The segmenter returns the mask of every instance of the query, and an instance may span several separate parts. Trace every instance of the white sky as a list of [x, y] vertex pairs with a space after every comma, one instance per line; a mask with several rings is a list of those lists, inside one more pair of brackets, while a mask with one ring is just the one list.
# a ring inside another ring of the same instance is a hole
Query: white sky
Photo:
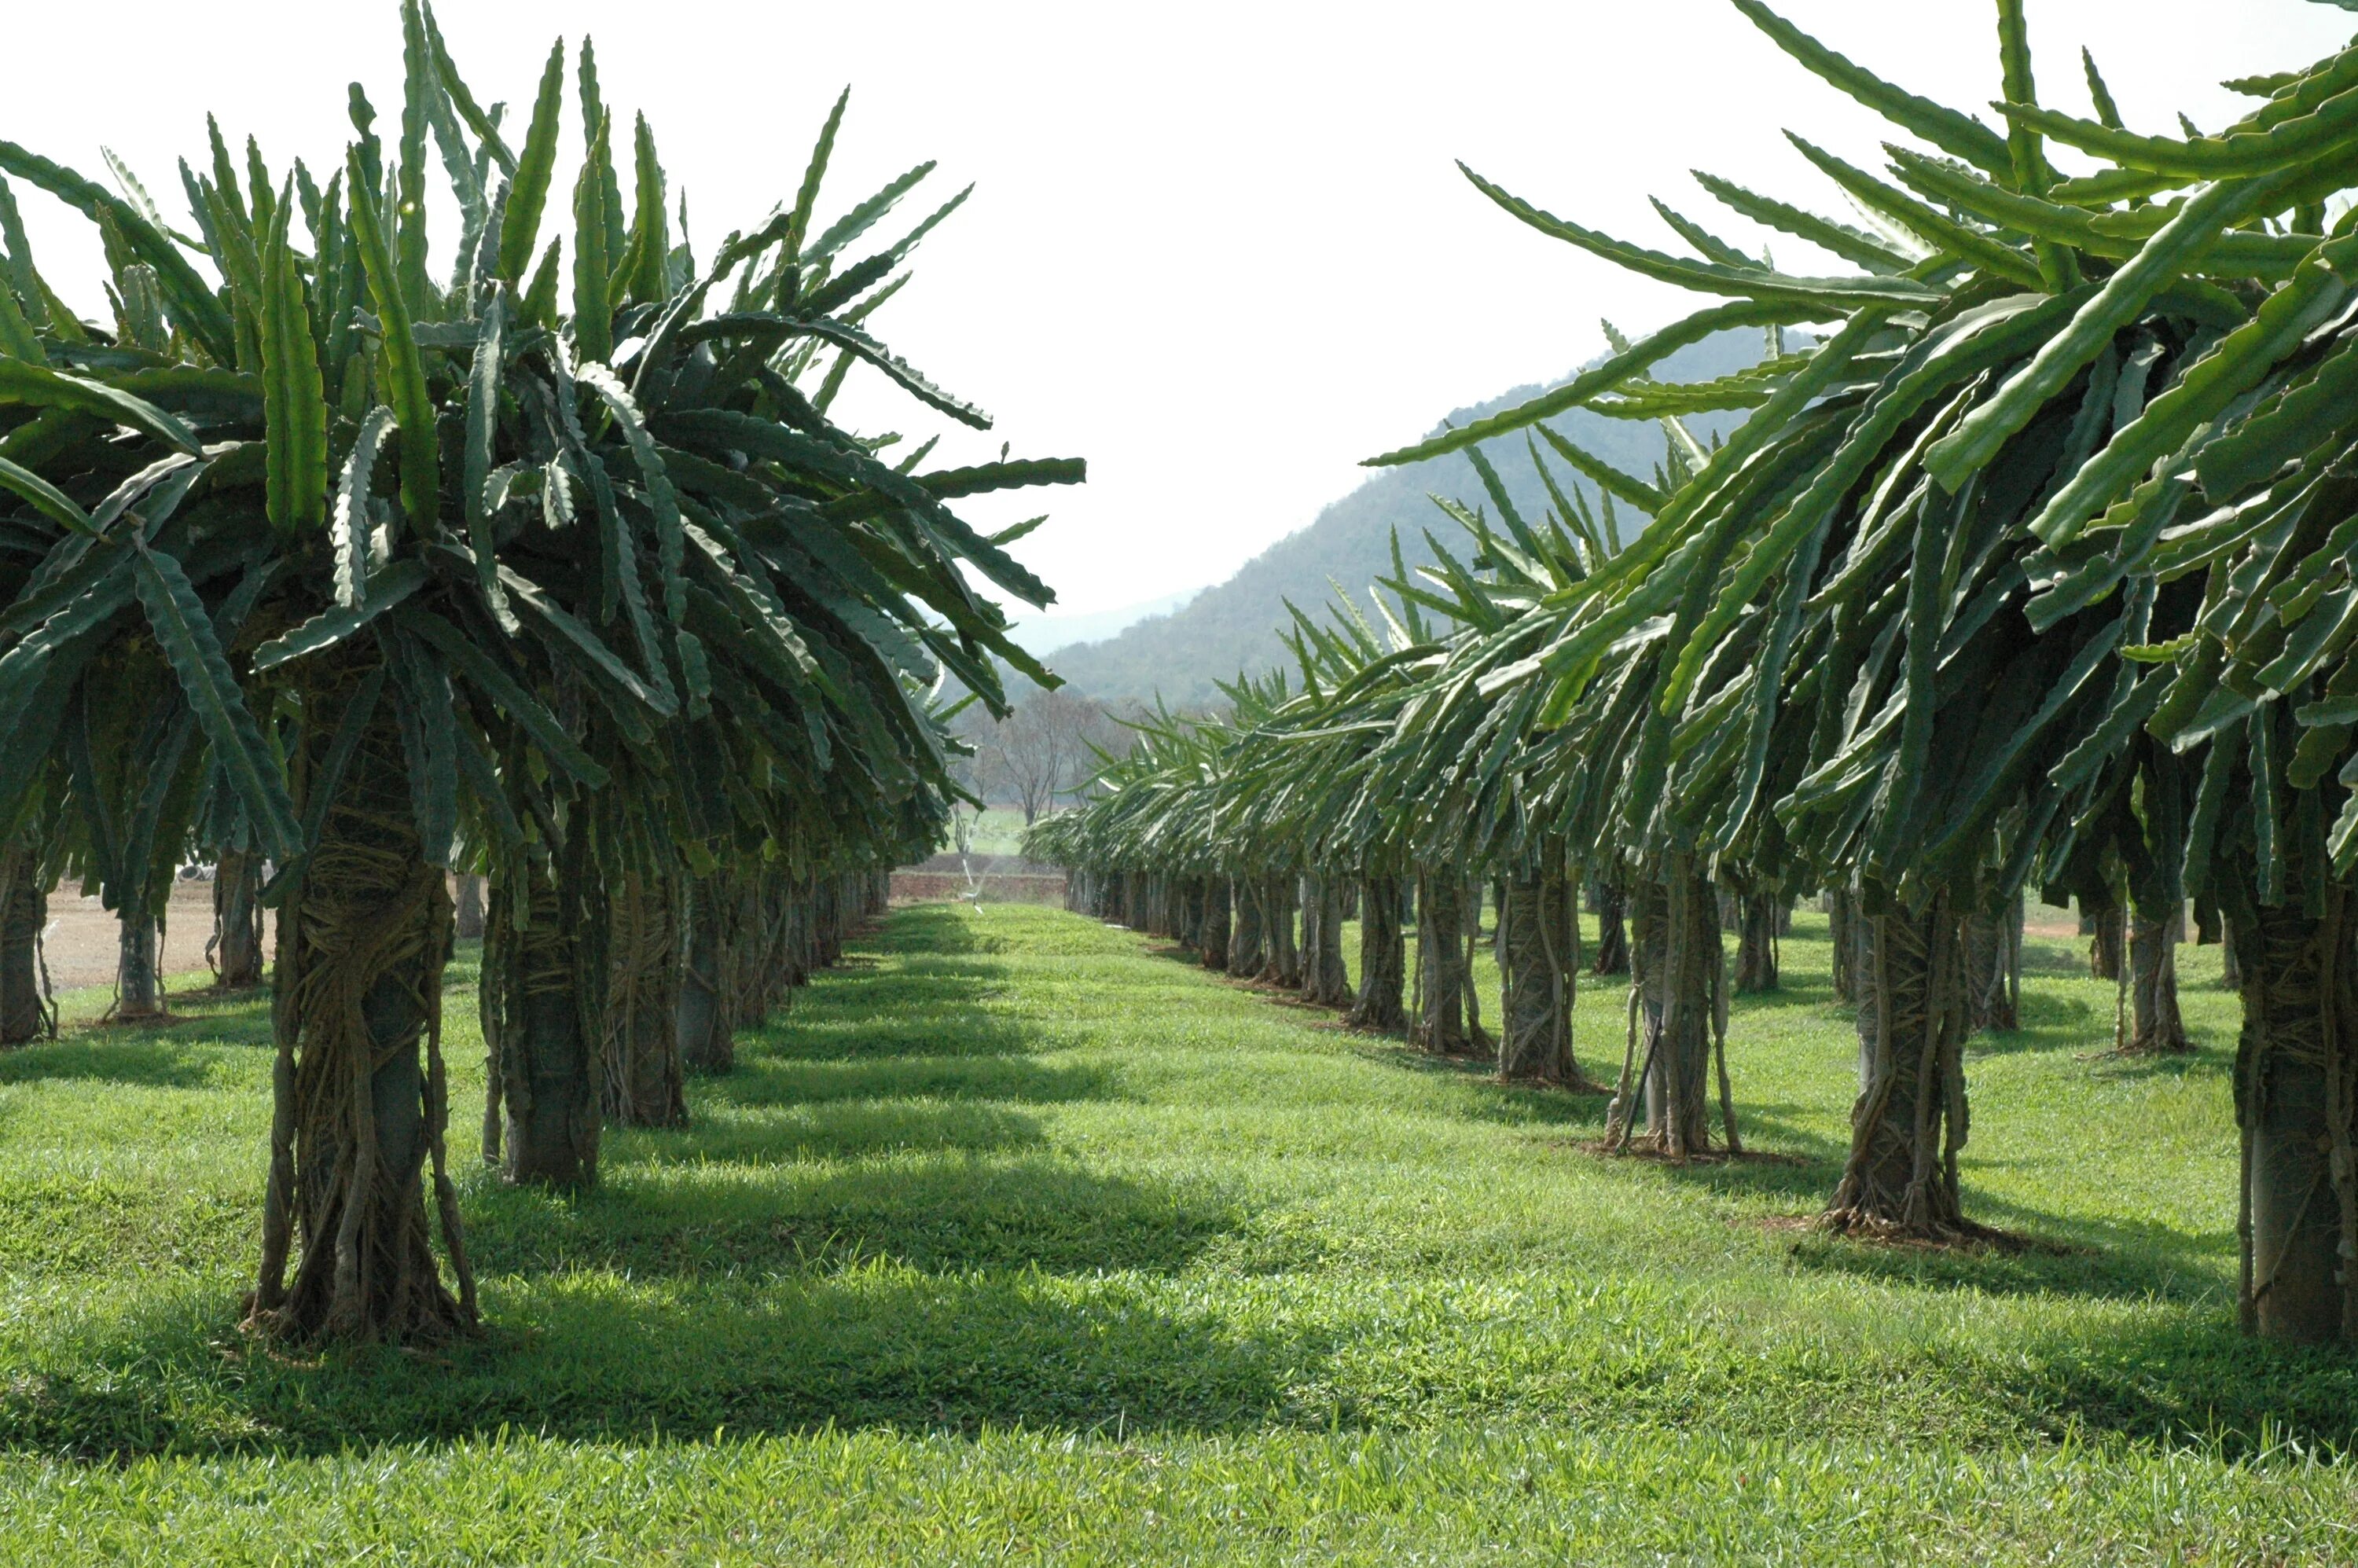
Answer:
[[[1841, 217], [1840, 200], [1776, 133], [1788, 126], [1856, 160], [1871, 158], [1884, 125], [1801, 70], [1721, 0], [1461, 0], [1444, 5], [907, 4], [836, 5], [443, 0], [442, 28], [479, 99], [506, 98], [520, 123], [552, 37], [596, 37], [608, 103], [649, 114], [676, 190], [687, 190], [699, 253], [792, 195], [825, 110], [846, 81], [855, 90], [822, 211], [830, 215], [921, 158], [940, 158], [936, 200], [973, 180], [977, 195], [917, 253], [917, 278], [873, 323], [903, 357], [999, 417], [989, 438], [951, 429], [943, 458], [1081, 454], [1091, 462], [1088, 486], [968, 504], [979, 522], [1054, 514], [1019, 549], [1076, 612], [1109, 609], [1217, 579], [1357, 482], [1357, 460], [1417, 436], [1450, 408], [1561, 374], [1604, 347], [1599, 317], [1634, 332], [1680, 314], [1682, 297], [1522, 229], [1461, 179], [1457, 157], [1541, 206], [1662, 249], [1681, 248], [1645, 204], [1650, 191], [1741, 243], [1754, 239], [1688, 180], [1693, 166]], [[341, 157], [346, 81], [362, 79], [390, 135], [398, 112], [398, 19], [393, 0], [213, 0], [196, 27], [186, 5], [124, 0], [106, 7], [0, 0], [15, 59], [0, 95], [0, 133], [104, 180], [99, 144], [114, 146], [177, 217], [177, 157], [201, 164], [206, 110], [283, 168], [297, 153], [323, 172]], [[2174, 132], [2177, 110], [2215, 128], [2243, 106], [2217, 80], [2299, 66], [2343, 43], [2358, 16], [2302, 0], [2029, 0], [2043, 99], [2087, 114], [2077, 49], [2090, 42], [2133, 128]], [[1890, 79], [1961, 109], [1998, 96], [1990, 0], [1782, 0], [1787, 16]], [[88, 225], [18, 183], [38, 261], [59, 292], [95, 314], [100, 260]], [[843, 407], [860, 428], [930, 432], [946, 423], [861, 371]], [[1798, 271], [1824, 265], [1789, 241], [1778, 258]]]

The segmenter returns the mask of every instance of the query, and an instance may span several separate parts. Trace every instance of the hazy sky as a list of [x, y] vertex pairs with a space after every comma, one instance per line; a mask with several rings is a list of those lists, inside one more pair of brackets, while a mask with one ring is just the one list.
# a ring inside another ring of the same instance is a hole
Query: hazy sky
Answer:
[[[1542, 206], [1666, 250], [1679, 247], [1645, 202], [1650, 191], [1744, 243], [1686, 175], [1695, 166], [1843, 217], [1841, 200], [1777, 133], [1786, 126], [1857, 159], [1872, 157], [1884, 125], [1801, 70], [1721, 0], [1573, 0], [1407, 5], [930, 4], [803, 5], [443, 0], [443, 30], [478, 97], [526, 104], [551, 38], [596, 37], [609, 103], [649, 114], [701, 250], [791, 195], [825, 110], [845, 82], [855, 91], [829, 186], [836, 211], [912, 163], [938, 157], [938, 197], [976, 181], [975, 198], [918, 253], [916, 280], [875, 319], [879, 334], [938, 383], [993, 412], [997, 430], [946, 438], [945, 457], [1082, 454], [1091, 483], [974, 512], [989, 521], [1054, 513], [1021, 549], [1074, 611], [1104, 610], [1217, 579], [1357, 482], [1357, 460], [1417, 436], [1450, 408], [1561, 374], [1604, 347], [1599, 317], [1637, 331], [1679, 314], [1682, 297], [1526, 231], [1477, 195], [1453, 167], [1458, 157]], [[51, 5], [6, 0], [13, 69], [0, 95], [0, 134], [104, 178], [98, 146], [113, 146], [177, 215], [176, 157], [200, 155], [206, 109], [273, 158], [332, 168], [347, 135], [344, 83], [359, 76], [384, 114], [398, 113], [398, 20], [393, 3], [214, 1], [195, 27], [184, 4]], [[2078, 49], [2091, 43], [2133, 128], [2172, 132], [2177, 110], [2215, 128], [2244, 105], [2218, 80], [2301, 65], [2343, 43], [2358, 17], [2307, 0], [2029, 0], [2042, 98], [2086, 114]], [[1969, 109], [1998, 95], [1990, 0], [1783, 0], [1785, 15], [1890, 79]], [[38, 256], [54, 287], [95, 309], [98, 246], [81, 220], [19, 185]], [[861, 428], [931, 432], [946, 422], [860, 372], [845, 406]], [[1791, 243], [1775, 248], [1788, 267], [1823, 265]]]

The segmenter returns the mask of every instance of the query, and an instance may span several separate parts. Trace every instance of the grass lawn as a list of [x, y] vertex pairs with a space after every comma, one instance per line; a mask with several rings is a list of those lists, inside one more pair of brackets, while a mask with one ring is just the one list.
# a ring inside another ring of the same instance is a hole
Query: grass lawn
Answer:
[[[0, 1057], [0, 1561], [909, 1563], [2332, 1562], [2358, 1556], [2357, 1357], [2263, 1347], [2234, 1332], [2232, 999], [2218, 988], [2216, 949], [2185, 949], [2182, 983], [2200, 1054], [2167, 1064], [2102, 1061], [2114, 1000], [2064, 943], [2031, 944], [2023, 1030], [1972, 1050], [1968, 1212], [2046, 1246], [1950, 1255], [1842, 1243], [1796, 1227], [1833, 1188], [1855, 1085], [1855, 1038], [1827, 996], [1823, 917], [1804, 914], [1778, 997], [1738, 1000], [1728, 1054], [1748, 1143], [1786, 1159], [1682, 1169], [1591, 1155], [1604, 1101], [1513, 1090], [1190, 968], [1158, 945], [1055, 910], [941, 905], [905, 910], [741, 1049], [732, 1077], [692, 1085], [692, 1130], [608, 1135], [603, 1187], [580, 1202], [502, 1190], [467, 1156], [463, 1197], [492, 1337], [449, 1356], [266, 1354], [233, 1327], [257, 1244], [270, 1076], [263, 1003], [181, 999], [168, 1028], [90, 1030]], [[454, 1158], [470, 1147], [482, 1101], [470, 961], [450, 992]], [[1622, 994], [1609, 984], [1582, 998], [1581, 1053], [1597, 1077], [1619, 1065]]]
[[1021, 809], [1004, 806], [993, 806], [971, 815], [972, 827], [970, 840], [972, 852], [978, 855], [1017, 856], [1021, 854], [1027, 826]]

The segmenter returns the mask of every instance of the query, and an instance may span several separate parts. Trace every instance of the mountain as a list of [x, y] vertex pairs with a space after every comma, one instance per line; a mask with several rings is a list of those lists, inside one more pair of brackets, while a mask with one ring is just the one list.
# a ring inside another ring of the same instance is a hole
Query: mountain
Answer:
[[1060, 611], [1020, 613], [1011, 620], [1011, 635], [1024, 648], [1036, 654], [1048, 654], [1076, 643], [1098, 642], [1112, 638], [1141, 620], [1179, 611], [1204, 589], [1195, 588], [1106, 611], [1076, 613]]
[[[1459, 557], [1460, 527], [1433, 506], [1429, 494], [1455, 498], [1495, 514], [1473, 465], [1461, 452], [1397, 469], [1379, 470], [1348, 494], [1325, 507], [1314, 522], [1280, 540], [1222, 583], [1203, 590], [1180, 608], [1138, 621], [1110, 638], [1064, 647], [1049, 662], [1075, 690], [1109, 701], [1160, 697], [1177, 707], [1215, 699], [1216, 681], [1278, 665], [1290, 658], [1276, 633], [1287, 622], [1285, 598], [1313, 614], [1333, 596], [1329, 579], [1362, 598], [1376, 577], [1390, 573], [1390, 539], [1396, 527], [1410, 568], [1433, 558], [1422, 537], [1426, 529]], [[1548, 422], [1568, 439], [1626, 471], [1649, 477], [1663, 456], [1665, 434], [1658, 424], [1576, 411]], [[1728, 330], [1671, 354], [1654, 369], [1658, 380], [1702, 382], [1757, 362], [1766, 344], [1758, 332]], [[1520, 438], [1509, 437], [1483, 449], [1520, 512], [1535, 520], [1551, 507], [1544, 487]], [[1454, 411], [1433, 433], [1516, 406], [1545, 390], [1533, 384], [1513, 389], [1488, 402]], [[1720, 414], [1689, 418], [1689, 427], [1705, 442], [1735, 427], [1738, 415]], [[1644, 524], [1644, 516], [1623, 505], [1618, 511], [1625, 540]], [[1575, 476], [1550, 451], [1549, 465], [1559, 483], [1573, 488]], [[1576, 482], [1592, 508], [1599, 503], [1593, 485]]]

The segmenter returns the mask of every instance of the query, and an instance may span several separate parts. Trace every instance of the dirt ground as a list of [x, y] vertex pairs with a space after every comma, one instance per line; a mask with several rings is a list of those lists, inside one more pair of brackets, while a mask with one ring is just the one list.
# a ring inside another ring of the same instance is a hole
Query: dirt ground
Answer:
[[[115, 978], [120, 925], [95, 897], [79, 897], [72, 883], [59, 888], [49, 900], [49, 922], [43, 933], [43, 950], [52, 986], [60, 990], [91, 986], [112, 986]], [[163, 968], [168, 991], [175, 979], [194, 976], [196, 984], [209, 984], [211, 977], [204, 951], [214, 932], [211, 881], [176, 881], [163, 931]], [[272, 938], [274, 915], [265, 912], [265, 953]]]
[[[112, 985], [114, 980], [119, 925], [95, 897], [83, 898], [63, 886], [50, 898], [43, 947], [52, 983], [58, 989]], [[175, 883], [165, 930], [164, 969], [168, 980], [194, 976], [196, 984], [210, 983], [205, 950], [213, 930], [211, 881], [183, 880]], [[2027, 933], [2045, 938], [2067, 940], [2077, 936], [2076, 915], [2071, 912], [2032, 902], [2027, 909]], [[957, 894], [947, 882], [918, 888], [911, 872], [940, 874], [957, 871], [956, 856], [938, 856], [920, 867], [896, 873], [895, 897], [936, 898]], [[1033, 894], [1032, 877], [1006, 875], [1010, 871], [1035, 872], [1039, 870], [1015, 857], [975, 857], [976, 871], [987, 877], [1001, 876], [1011, 883], [1023, 883], [1022, 893], [1000, 889], [1001, 896]], [[265, 952], [270, 950], [275, 915], [265, 910]], [[908, 876], [910, 887], [896, 885]]]
[[2071, 940], [2079, 937], [2078, 915], [2073, 910], [2048, 905], [2034, 899], [2026, 903], [2025, 934], [2052, 940]]
[[895, 902], [919, 902], [960, 901], [978, 895], [985, 901], [1043, 903], [1062, 903], [1066, 881], [1061, 874], [1022, 875], [979, 872], [973, 882], [957, 871], [895, 871], [891, 875], [890, 896]]

